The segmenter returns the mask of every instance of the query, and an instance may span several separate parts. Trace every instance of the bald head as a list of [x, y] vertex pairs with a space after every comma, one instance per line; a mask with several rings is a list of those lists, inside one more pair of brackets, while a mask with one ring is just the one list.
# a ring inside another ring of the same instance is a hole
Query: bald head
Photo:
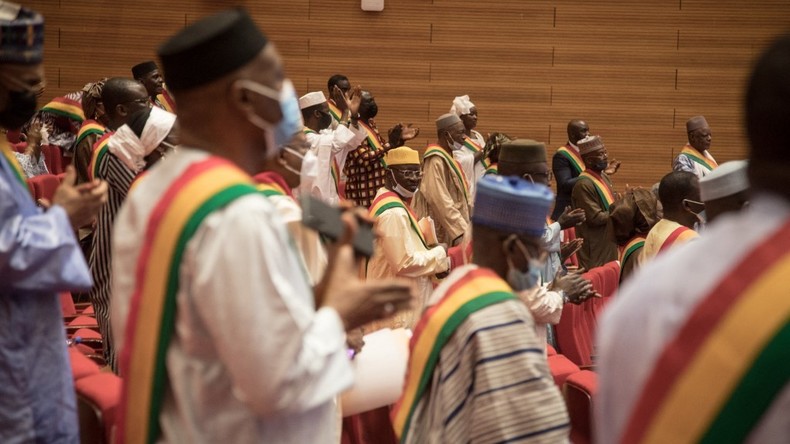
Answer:
[[589, 128], [586, 122], [582, 120], [574, 119], [569, 122], [567, 127], [567, 131], [568, 139], [572, 144], [576, 145], [578, 141], [588, 136], [589, 134]]
[[692, 173], [681, 171], [673, 171], [662, 178], [659, 187], [659, 199], [665, 212], [672, 210], [683, 210], [683, 200], [687, 199], [695, 201], [700, 201], [699, 185], [697, 176]]
[[130, 78], [115, 77], [106, 81], [101, 91], [101, 101], [108, 119], [110, 128], [115, 129], [129, 122], [130, 117], [134, 114], [151, 106], [148, 93], [145, 87], [139, 82]]

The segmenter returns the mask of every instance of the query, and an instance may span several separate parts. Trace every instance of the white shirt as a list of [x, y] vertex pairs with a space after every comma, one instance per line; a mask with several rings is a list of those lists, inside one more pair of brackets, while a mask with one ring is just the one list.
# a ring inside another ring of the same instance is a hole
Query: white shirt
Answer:
[[[289, 242], [287, 231], [271, 202], [261, 195], [248, 195], [208, 216], [187, 245], [181, 265], [174, 334], [166, 355], [169, 385], [165, 394], [160, 420], [162, 431], [160, 442], [222, 443], [264, 442], [279, 443], [330, 443], [336, 435], [336, 412], [332, 399], [353, 383], [353, 371], [346, 353], [344, 327], [338, 315], [331, 307], [315, 311], [313, 295], [297, 257]], [[135, 282], [134, 272], [148, 218], [158, 199], [187, 166], [208, 156], [206, 152], [183, 148], [154, 167], [131, 192], [117, 217], [113, 240], [113, 326], [118, 350], [122, 349], [126, 319]]]
[[356, 149], [362, 142], [366, 136], [364, 129], [339, 125], [334, 129], [327, 128], [318, 132], [309, 132], [305, 134], [307, 140], [318, 159], [318, 176], [315, 181], [310, 187], [310, 194], [331, 205], [337, 205], [339, 197], [331, 172], [333, 159], [337, 162], [339, 175], [343, 171], [348, 153]]
[[302, 222], [302, 209], [292, 197], [275, 195], [268, 198], [274, 205], [281, 219], [286, 225], [300, 257], [309, 276], [309, 283], [313, 286], [320, 281], [327, 266], [327, 253], [317, 232], [305, 226]]
[[[790, 218], [790, 204], [785, 200], [763, 195], [752, 199], [749, 211], [722, 216], [698, 239], [667, 251], [643, 267], [627, 281], [618, 295], [607, 308], [598, 325], [599, 378], [600, 386], [595, 413], [596, 443], [618, 443], [642, 389], [666, 343], [674, 338], [692, 311], [737, 264], [758, 245]], [[790, 442], [790, 387], [785, 385], [747, 441], [755, 443]], [[716, 375], [712, 375], [710, 390], [716, 390]], [[743, 325], [744, 330], [750, 329], [750, 325]]]
[[[453, 156], [459, 163], [467, 179], [469, 186], [469, 195], [470, 205], [474, 205], [474, 199], [476, 191], [476, 182], [485, 175], [486, 170], [481, 161], [476, 163], [474, 158], [475, 154], [469, 148], [463, 147], [453, 151]], [[485, 140], [479, 132], [472, 130], [470, 138], [483, 147], [485, 146]]]

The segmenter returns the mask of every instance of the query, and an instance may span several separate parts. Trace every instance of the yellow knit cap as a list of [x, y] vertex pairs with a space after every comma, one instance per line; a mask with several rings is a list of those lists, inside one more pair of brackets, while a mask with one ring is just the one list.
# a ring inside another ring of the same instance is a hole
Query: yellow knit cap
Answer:
[[385, 155], [385, 161], [388, 166], [401, 165], [420, 165], [420, 160], [419, 153], [415, 150], [406, 146], [402, 146], [388, 151]]

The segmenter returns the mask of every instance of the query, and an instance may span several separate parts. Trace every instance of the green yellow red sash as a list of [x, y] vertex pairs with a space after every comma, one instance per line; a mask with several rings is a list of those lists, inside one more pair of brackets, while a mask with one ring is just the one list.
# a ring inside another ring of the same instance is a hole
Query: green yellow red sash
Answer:
[[81, 126], [78, 133], [75, 143], [76, 146], [83, 141], [87, 137], [91, 135], [95, 135], [100, 136], [104, 134], [107, 130], [107, 128], [96, 121], [90, 119], [84, 121]]
[[463, 170], [455, 159], [450, 155], [441, 147], [437, 145], [429, 145], [424, 154], [424, 160], [431, 156], [438, 156], [446, 162], [459, 181], [459, 185], [462, 189], [467, 202], [469, 202], [468, 192], [469, 188], [469, 184]]
[[85, 116], [80, 102], [64, 97], [57, 97], [42, 107], [41, 111], [45, 111], [71, 119], [80, 122], [85, 121]]
[[339, 122], [341, 122], [342, 117], [343, 113], [336, 105], [334, 101], [330, 99], [327, 103], [329, 107], [330, 114], [332, 115], [333, 119]]
[[91, 180], [97, 179], [102, 159], [108, 154], [109, 150], [108, 146], [109, 138], [112, 136], [113, 132], [108, 132], [101, 137], [94, 145], [90, 163], [89, 166], [88, 171]]
[[119, 418], [119, 442], [129, 444], [155, 442], [160, 435], [159, 417], [167, 382], [166, 353], [173, 333], [176, 314], [176, 296], [179, 289], [179, 270], [186, 245], [207, 216], [242, 196], [258, 193], [249, 176], [227, 161], [216, 157], [193, 163], [167, 190], [159, 199], [149, 218], [136, 268], [136, 284], [132, 297], [125, 338], [125, 346], [121, 354], [121, 366], [124, 379]]
[[494, 163], [492, 165], [491, 163], [487, 169], [485, 174], [498, 174], [498, 164]]
[[635, 251], [639, 249], [644, 247], [646, 237], [643, 235], [636, 235], [631, 239], [621, 248], [619, 260], [622, 268], [626, 262]]
[[684, 226], [680, 226], [675, 229], [664, 241], [659, 249], [659, 253], [663, 251], [670, 248], [674, 243], [679, 242], [685, 242], [693, 238], [697, 237], [697, 233], [693, 230], [689, 228]]
[[[379, 135], [371, 127], [361, 120], [359, 120], [358, 123], [366, 132], [366, 137], [369, 146], [373, 151], [378, 152], [383, 152], [384, 148], [379, 140]], [[385, 167], [387, 166], [385, 161], [382, 156], [381, 161], [382, 165]]]
[[709, 171], [711, 171], [719, 166], [715, 161], [706, 157], [702, 154], [688, 145], [685, 145], [682, 150], [680, 154], [684, 155], [688, 157], [693, 161], [702, 166]]
[[[335, 156], [331, 155], [330, 173], [337, 192], [339, 193], [340, 189], [340, 178], [339, 165]], [[304, 126], [303, 131], [304, 135], [311, 134], [318, 134], [313, 130]]]
[[642, 388], [620, 439], [622, 443], [717, 442], [744, 442], [790, 379], [790, 298], [786, 297], [787, 277], [790, 273], [790, 221], [739, 261], [696, 306], [677, 333], [664, 347]]
[[12, 171], [12, 174], [23, 187], [29, 191], [31, 191], [27, 184], [26, 175], [22, 167], [19, 163], [9, 145], [9, 142], [3, 137], [0, 141], [0, 151], [7, 161]]
[[512, 290], [502, 279], [490, 270], [481, 268], [474, 268], [453, 284], [439, 302], [427, 310], [418, 323], [410, 342], [411, 353], [407, 370], [407, 376], [403, 394], [393, 408], [391, 414], [394, 429], [401, 442], [405, 442], [414, 411], [429, 385], [442, 349], [458, 327], [473, 313], [486, 307], [509, 300], [517, 299]]
[[[474, 140], [470, 138], [465, 136], [463, 146], [475, 154], [481, 152], [484, 148], [477, 144]], [[489, 163], [488, 159], [484, 157], [480, 162], [484, 169], [489, 169]]]
[[581, 178], [587, 178], [593, 183], [603, 205], [604, 209], [608, 210], [610, 205], [614, 202], [614, 195], [608, 184], [603, 178], [602, 176], [597, 173], [590, 170], [585, 170], [578, 176]]
[[416, 217], [410, 207], [404, 203], [400, 197], [395, 193], [391, 191], [387, 191], [376, 197], [372, 203], [369, 211], [369, 215], [374, 218], [379, 216], [386, 211], [392, 208], [401, 208], [405, 210], [408, 216], [409, 222], [412, 229], [415, 232], [426, 249], [430, 248], [427, 243], [417, 221]]
[[176, 111], [175, 101], [166, 89], [165, 89], [162, 94], [157, 95], [156, 100], [157, 104], [162, 108], [167, 111], [171, 113], [175, 113]]
[[268, 197], [275, 196], [291, 196], [290, 189], [284, 181], [278, 174], [270, 172], [266, 172], [268, 173], [256, 175], [254, 179], [258, 183], [257, 188], [261, 193]]
[[568, 145], [559, 148], [557, 153], [559, 153], [568, 159], [576, 171], [576, 172], [580, 174], [586, 170], [586, 167], [579, 153], [574, 149]]

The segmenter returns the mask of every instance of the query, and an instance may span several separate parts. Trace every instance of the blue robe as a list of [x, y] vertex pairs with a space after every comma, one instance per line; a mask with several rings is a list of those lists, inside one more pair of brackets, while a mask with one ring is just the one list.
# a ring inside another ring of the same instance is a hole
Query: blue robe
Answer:
[[0, 154], [0, 442], [79, 443], [79, 435], [75, 396], [67, 353], [61, 308], [58, 295], [59, 291], [86, 290], [91, 286], [90, 274], [65, 211], [60, 206], [54, 206], [44, 213], [35, 205], [27, 188], [16, 180], [7, 159]]

